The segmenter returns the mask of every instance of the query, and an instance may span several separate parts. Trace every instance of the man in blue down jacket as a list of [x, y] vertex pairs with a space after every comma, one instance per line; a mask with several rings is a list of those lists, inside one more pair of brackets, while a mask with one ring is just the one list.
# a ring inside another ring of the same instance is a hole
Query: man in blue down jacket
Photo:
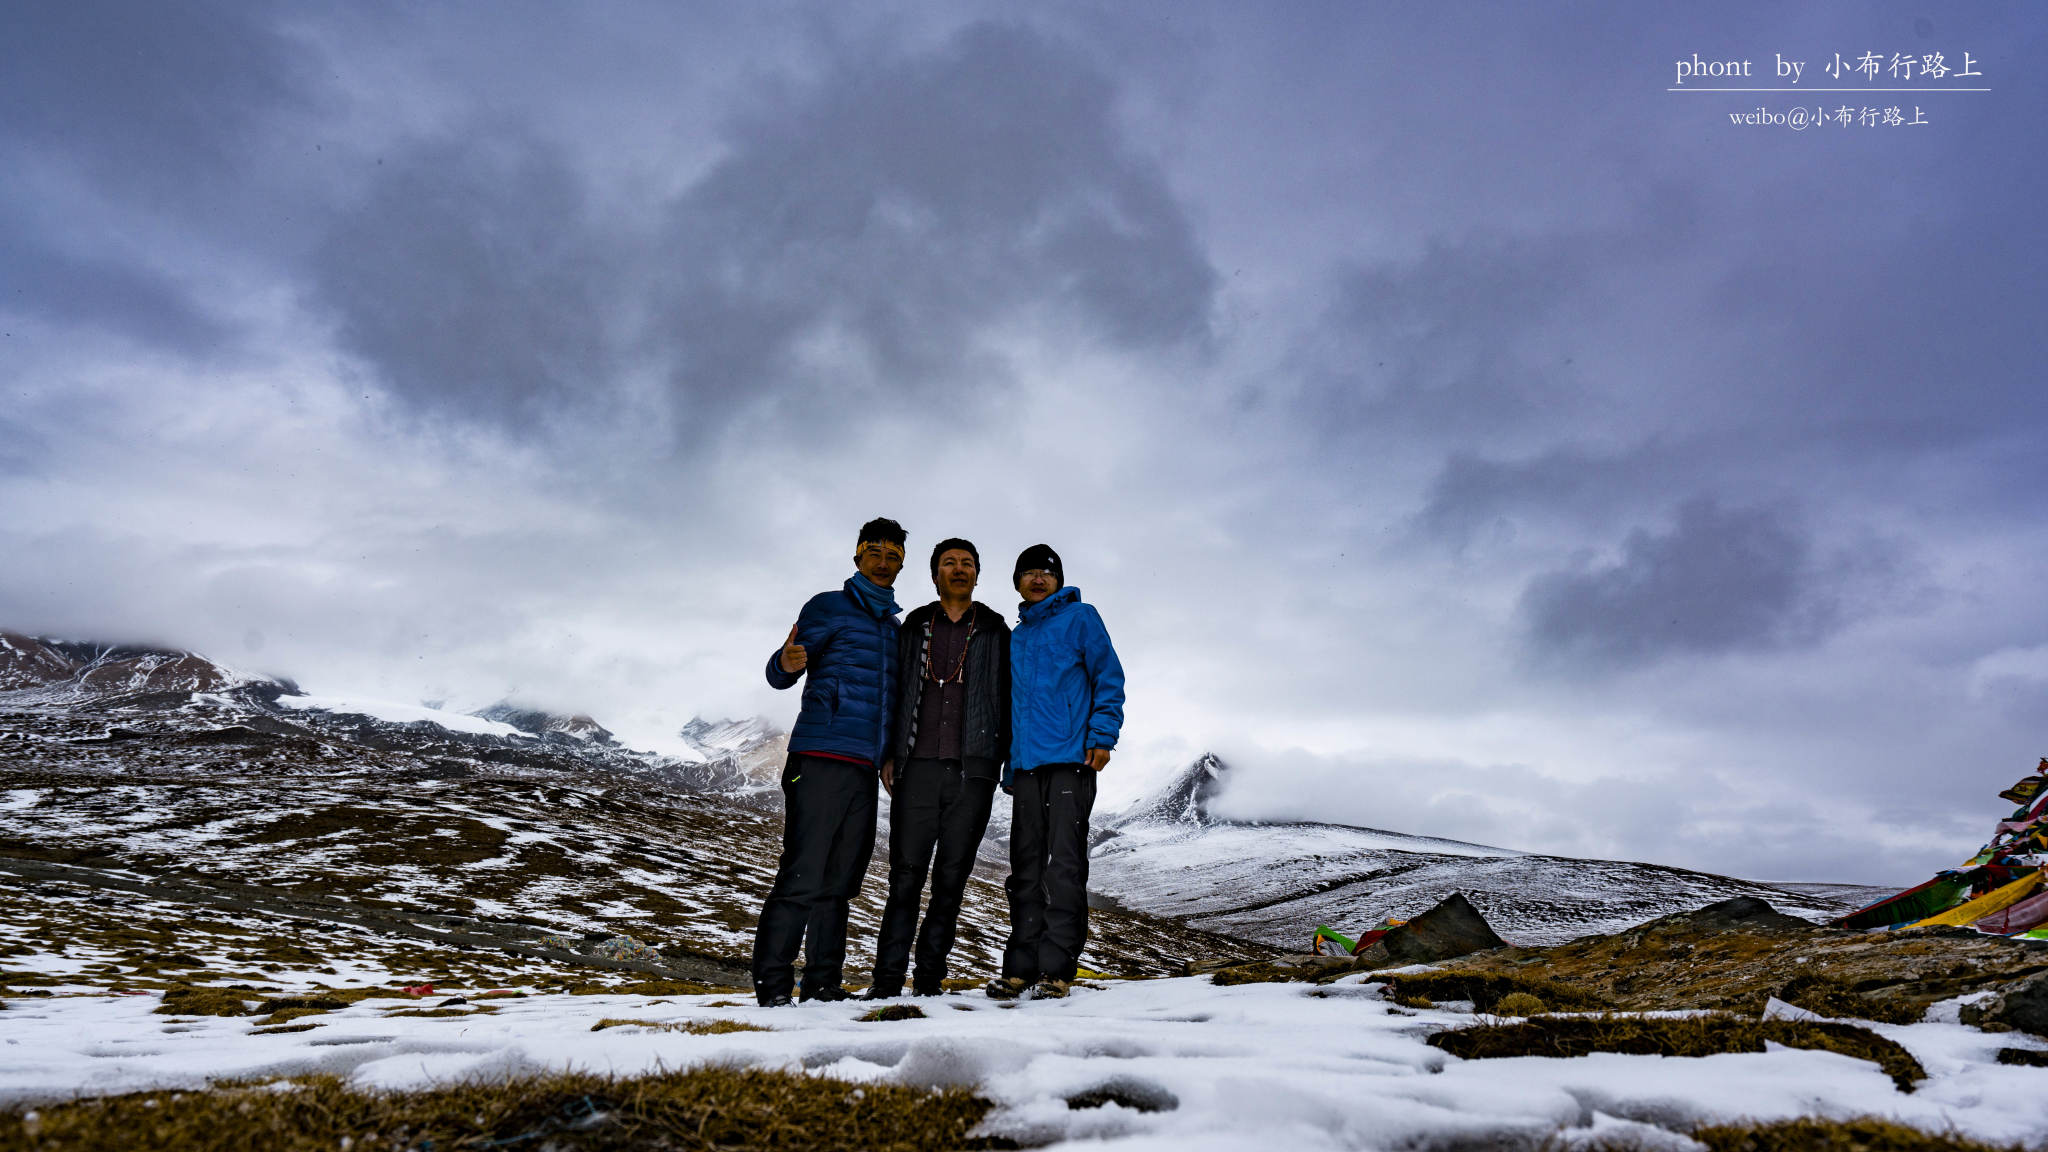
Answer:
[[1024, 551], [1017, 560], [1013, 580], [1023, 599], [1018, 626], [1011, 632], [1012, 744], [1003, 787], [1014, 796], [1007, 889], [1012, 929], [1003, 957], [1003, 973], [987, 987], [990, 997], [1011, 1000], [1036, 983], [1035, 998], [1064, 998], [1074, 977], [1087, 932], [1088, 832], [1098, 773], [1108, 764], [1123, 722], [1124, 673], [1098, 612], [1065, 583], [1061, 558], [1042, 543]]
[[782, 782], [785, 799], [785, 829], [777, 876], [760, 915], [752, 959], [753, 988], [762, 1007], [789, 1004], [795, 983], [794, 964], [800, 942], [804, 950], [801, 998], [840, 1001], [850, 996], [841, 984], [849, 906], [865, 876], [877, 830], [877, 768], [887, 752], [893, 719], [898, 653], [897, 605], [891, 589], [904, 559], [905, 532], [894, 520], [877, 518], [862, 527], [854, 559], [858, 570], [840, 589], [816, 595], [805, 604], [783, 647], [769, 658], [765, 676], [778, 691], [806, 678], [799, 718], [793, 727]]

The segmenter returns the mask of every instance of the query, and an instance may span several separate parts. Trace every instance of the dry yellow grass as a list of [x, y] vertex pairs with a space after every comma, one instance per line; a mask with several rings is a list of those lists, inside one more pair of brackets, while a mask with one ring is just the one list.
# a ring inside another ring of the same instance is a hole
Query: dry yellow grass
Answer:
[[792, 1073], [705, 1068], [634, 1079], [568, 1074], [509, 1082], [470, 1084], [417, 1093], [365, 1093], [330, 1077], [303, 1078], [289, 1091], [261, 1085], [224, 1086], [205, 1091], [140, 1093], [0, 1112], [0, 1152], [243, 1152], [254, 1149], [300, 1152], [397, 1148], [542, 1147], [583, 1150], [670, 1149], [757, 1149], [781, 1152], [821, 1149], [932, 1150], [974, 1147], [967, 1134], [991, 1106], [962, 1089], [933, 1092], [881, 1084], [860, 1085]]
[[618, 1026], [638, 1026], [661, 1032], [676, 1032], [697, 1035], [713, 1035], [740, 1032], [766, 1032], [774, 1030], [763, 1026], [733, 1020], [685, 1021], [659, 1022], [627, 1018], [604, 1018], [592, 1026], [591, 1031], [595, 1032]]
[[1576, 1057], [1596, 1052], [1691, 1057], [1727, 1052], [1764, 1052], [1768, 1041], [1795, 1048], [1827, 1050], [1877, 1063], [1904, 1092], [1927, 1075], [1911, 1054], [1897, 1043], [1858, 1026], [1840, 1023], [1751, 1019], [1722, 1014], [1674, 1018], [1648, 1018], [1632, 1016], [1541, 1017], [1514, 1024], [1485, 1024], [1431, 1035], [1426, 1042], [1460, 1058], [1475, 1059], [1523, 1056]]
[[154, 1010], [155, 1014], [168, 1015], [242, 1016], [250, 1014], [252, 1005], [267, 998], [253, 991], [182, 986], [165, 991], [162, 1005]]
[[1931, 1134], [1883, 1119], [1867, 1117], [1842, 1121], [1808, 1118], [1758, 1125], [1707, 1126], [1692, 1133], [1693, 1138], [1706, 1145], [1711, 1152], [2021, 1152], [2021, 1145], [2002, 1150], [1952, 1134]]
[[926, 1014], [917, 1005], [901, 1004], [892, 1004], [873, 1009], [857, 1018], [863, 1022], [884, 1022], [926, 1018]]
[[1249, 964], [1231, 966], [1218, 969], [1211, 974], [1211, 983], [1220, 986], [1227, 986], [1256, 983], [1301, 981], [1307, 978], [1307, 973], [1315, 971], [1280, 967], [1267, 962], [1258, 962]]
[[1401, 1003], [1417, 1000], [1436, 1001], [1470, 1001], [1479, 1012], [1511, 1014], [1500, 1007], [1503, 999], [1518, 994], [1534, 997], [1553, 1011], [1597, 1011], [1612, 1006], [1606, 998], [1555, 981], [1509, 973], [1469, 973], [1452, 971], [1386, 977], [1389, 997]]
[[1883, 1002], [1858, 994], [1849, 982], [1824, 976], [1798, 976], [1781, 988], [1777, 997], [1789, 1003], [1827, 1017], [1864, 1019], [1893, 1024], [1916, 1023], [1924, 1015], [1925, 1007], [1917, 1002]]
[[1540, 998], [1525, 992], [1515, 992], [1501, 998], [1491, 1011], [1503, 1016], [1522, 1017], [1536, 1016], [1547, 1012], [1548, 1008]]

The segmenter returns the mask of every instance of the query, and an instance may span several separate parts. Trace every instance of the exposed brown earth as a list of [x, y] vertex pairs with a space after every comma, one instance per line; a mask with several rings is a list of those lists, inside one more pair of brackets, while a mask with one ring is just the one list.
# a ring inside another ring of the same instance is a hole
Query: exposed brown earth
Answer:
[[[1866, 1018], [1918, 1017], [1932, 1002], [1990, 989], [2048, 969], [2048, 951], [1955, 928], [1912, 929], [1874, 934], [1808, 925], [1734, 924], [1681, 914], [1655, 920], [1627, 933], [1591, 938], [1548, 949], [1505, 948], [1442, 962], [1447, 971], [1541, 976], [1601, 997], [1622, 1010], [1713, 1009], [1756, 1015], [1774, 995], [1794, 1003], [1820, 996], [1845, 994], [1869, 1006], [1853, 1013]], [[1848, 1014], [1860, 1005], [1836, 999], [1824, 1015]]]
[[1911, 1092], [1916, 1081], [1926, 1078], [1926, 1071], [1904, 1047], [1864, 1028], [1837, 1022], [1750, 1020], [1722, 1013], [1677, 1018], [1624, 1016], [1576, 1017], [1542, 1016], [1521, 1021], [1487, 1024], [1435, 1033], [1426, 1043], [1467, 1060], [1527, 1056], [1566, 1058], [1601, 1052], [1674, 1057], [1696, 1057], [1725, 1052], [1764, 1052], [1772, 1041], [1790, 1047], [1832, 1051], [1879, 1064], [1902, 1091]]
[[[1551, 1011], [1615, 1011], [1712, 1010], [1756, 1017], [1773, 997], [1823, 1016], [1905, 1023], [1921, 1019], [1930, 1004], [1971, 993], [2001, 991], [2048, 969], [2048, 945], [1983, 936], [1968, 929], [1941, 927], [1868, 933], [1818, 925], [1773, 912], [1759, 901], [1741, 900], [1647, 922], [1626, 932], [1585, 938], [1552, 948], [1500, 947], [1431, 962], [1436, 972], [1389, 977], [1395, 997], [1471, 1001], [1479, 1011], [1491, 1011], [1511, 993], [1532, 995]], [[1189, 971], [1214, 971], [1218, 984], [1300, 979], [1327, 982], [1353, 972], [1396, 966], [1384, 956], [1345, 959], [1296, 955], [1273, 962], [1232, 967], [1198, 961]], [[1991, 1020], [1987, 1031], [2007, 1027]]]

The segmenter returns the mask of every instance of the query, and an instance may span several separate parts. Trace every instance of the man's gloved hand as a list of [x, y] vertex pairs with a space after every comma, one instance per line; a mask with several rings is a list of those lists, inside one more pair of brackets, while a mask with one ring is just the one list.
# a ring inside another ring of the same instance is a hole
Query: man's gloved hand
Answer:
[[1086, 750], [1085, 757], [1085, 764], [1093, 770], [1100, 772], [1107, 766], [1111, 757], [1111, 750], [1102, 748], [1091, 748]]

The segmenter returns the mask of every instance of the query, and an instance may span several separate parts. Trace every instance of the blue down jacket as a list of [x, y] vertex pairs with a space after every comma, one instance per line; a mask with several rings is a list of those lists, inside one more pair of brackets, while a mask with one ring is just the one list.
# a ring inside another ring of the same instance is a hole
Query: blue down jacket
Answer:
[[1008, 788], [1014, 772], [1030, 770], [1046, 764], [1081, 764], [1086, 748], [1115, 748], [1123, 720], [1124, 673], [1098, 612], [1080, 600], [1079, 588], [1065, 587], [1042, 601], [1021, 607], [1019, 625], [1011, 632], [1012, 734], [1011, 752], [1003, 783]]
[[895, 708], [898, 622], [895, 616], [879, 618], [866, 611], [854, 594], [850, 586], [815, 596], [804, 605], [797, 621], [797, 642], [806, 647], [806, 669], [793, 675], [781, 670], [779, 646], [766, 665], [767, 682], [778, 690], [790, 688], [801, 678], [807, 678], [798, 719], [791, 730], [790, 752], [823, 752], [862, 759], [879, 766], [887, 749]]

